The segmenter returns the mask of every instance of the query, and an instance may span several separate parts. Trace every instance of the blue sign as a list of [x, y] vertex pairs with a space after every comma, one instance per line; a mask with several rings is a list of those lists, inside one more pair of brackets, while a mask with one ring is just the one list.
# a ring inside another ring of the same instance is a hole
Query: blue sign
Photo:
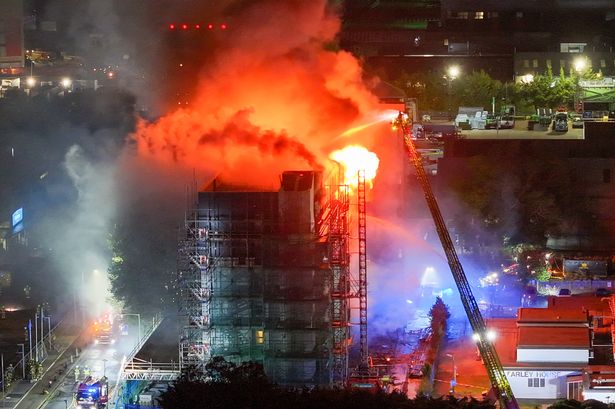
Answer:
[[23, 208], [18, 208], [12, 215], [12, 227], [14, 227], [16, 226], [23, 221]]

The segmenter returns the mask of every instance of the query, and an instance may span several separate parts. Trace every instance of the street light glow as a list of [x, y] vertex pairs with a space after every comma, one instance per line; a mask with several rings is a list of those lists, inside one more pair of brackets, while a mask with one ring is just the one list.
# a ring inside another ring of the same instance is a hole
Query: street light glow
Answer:
[[587, 67], [587, 61], [585, 57], [577, 57], [573, 62], [573, 64], [575, 71], [580, 72], [584, 71]]
[[526, 74], [521, 77], [521, 81], [526, 84], [533, 82], [534, 78], [533, 74], [529, 73], [527, 74]]
[[26, 83], [29, 88], [34, 87], [36, 85], [36, 81], [35, 78], [31, 77], [29, 77], [26, 79]]
[[455, 65], [453, 65], [448, 68], [447, 72], [450, 78], [453, 79], [457, 78], [460, 74], [460, 70], [459, 66]]
[[64, 88], [69, 88], [71, 86], [72, 82], [72, 80], [70, 78], [66, 77], [62, 79], [61, 83]]
[[491, 342], [495, 340], [497, 336], [496, 332], [492, 330], [488, 330], [486, 333], [486, 339]]

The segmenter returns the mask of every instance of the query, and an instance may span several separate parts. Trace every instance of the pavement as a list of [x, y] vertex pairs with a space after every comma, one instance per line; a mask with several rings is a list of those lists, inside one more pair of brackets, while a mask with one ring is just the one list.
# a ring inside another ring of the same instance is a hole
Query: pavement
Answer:
[[[0, 407], [3, 409], [37, 409], [43, 406], [47, 400], [54, 392], [69, 369], [74, 358], [75, 351], [81, 348], [82, 341], [80, 340], [78, 331], [68, 325], [57, 330], [54, 347], [49, 350], [49, 354], [43, 362], [43, 369], [44, 373], [40, 380], [34, 382], [27, 380], [20, 380], [15, 382], [6, 392], [6, 396], [0, 396]], [[17, 372], [21, 368], [16, 368]]]

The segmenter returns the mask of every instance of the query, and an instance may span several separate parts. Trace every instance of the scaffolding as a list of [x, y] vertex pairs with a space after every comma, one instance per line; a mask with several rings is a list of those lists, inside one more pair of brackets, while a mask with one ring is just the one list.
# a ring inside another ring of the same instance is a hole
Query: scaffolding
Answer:
[[351, 297], [350, 280], [349, 229], [349, 187], [345, 185], [334, 185], [328, 186], [329, 196], [325, 203], [320, 225], [321, 229], [321, 236], [326, 240], [328, 247], [327, 257], [331, 276], [331, 328], [332, 332], [331, 377], [331, 385], [338, 387], [345, 387], [348, 377], [348, 356], [350, 340], [350, 319], [349, 298]]
[[330, 365], [331, 353], [331, 299], [330, 266], [322, 261], [328, 257], [328, 242], [322, 239], [317, 215], [321, 214], [322, 193], [320, 172], [285, 172], [282, 176], [282, 186], [279, 192], [225, 191], [212, 190], [199, 193], [196, 208], [186, 219], [185, 233], [180, 243], [178, 269], [182, 310], [187, 319], [180, 341], [180, 359], [183, 367], [190, 365], [202, 372], [210, 357], [219, 356], [236, 363], [251, 361], [261, 363], [272, 382], [288, 385], [329, 385], [331, 381]]

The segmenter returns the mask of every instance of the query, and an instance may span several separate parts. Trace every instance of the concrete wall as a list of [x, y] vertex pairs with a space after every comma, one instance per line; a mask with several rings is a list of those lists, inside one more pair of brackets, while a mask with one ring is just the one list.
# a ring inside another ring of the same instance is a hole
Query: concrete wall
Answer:
[[[514, 394], [517, 399], [553, 399], [566, 398], [567, 389], [566, 376], [577, 372], [568, 370], [569, 371], [551, 370], [547, 369], [543, 370], [525, 370], [521, 368], [512, 369], [506, 367], [505, 372]], [[529, 386], [530, 382], [532, 386]]]
[[529, 363], [536, 362], [556, 362], [579, 363], [587, 364], [589, 359], [589, 349], [527, 349], [517, 347], [517, 362], [525, 362]]

